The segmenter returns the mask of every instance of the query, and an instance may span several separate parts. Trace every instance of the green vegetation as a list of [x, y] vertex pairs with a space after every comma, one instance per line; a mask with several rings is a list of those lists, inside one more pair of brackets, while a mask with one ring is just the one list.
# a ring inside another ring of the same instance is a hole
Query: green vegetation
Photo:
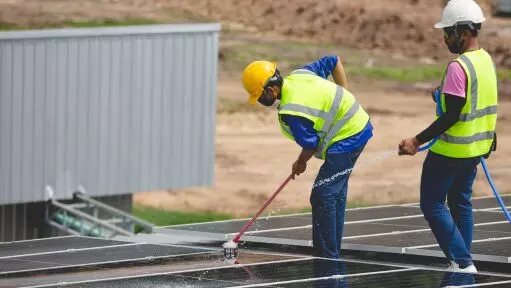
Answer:
[[53, 27], [71, 27], [75, 28], [96, 27], [103, 27], [126, 26], [145, 25], [160, 24], [157, 21], [149, 19], [138, 19], [122, 20], [122, 21], [110, 19], [103, 20], [81, 21], [66, 21], [62, 23], [57, 25], [53, 25]]
[[224, 220], [228, 220], [234, 218], [230, 215], [211, 212], [197, 212], [191, 213], [183, 212], [167, 211], [160, 209], [135, 205], [132, 210], [133, 215], [156, 225], [159, 226], [177, 225], [182, 224], [195, 223]]
[[349, 74], [368, 77], [369, 78], [377, 78], [396, 81], [405, 82], [412, 82], [425, 81], [440, 80], [442, 77], [445, 70], [443, 67], [437, 66], [428, 66], [413, 68], [395, 68], [377, 67], [373, 68], [359, 67], [354, 67], [348, 66], [345, 71]]
[[5, 31], [18, 29], [16, 25], [14, 24], [4, 22], [0, 22], [0, 31]]
[[[226, 220], [235, 219], [232, 215], [212, 212], [186, 212], [166, 211], [161, 209], [135, 205], [132, 210], [132, 214], [137, 217], [159, 226], [164, 226], [184, 224], [205, 222]], [[260, 216], [263, 217], [270, 215], [272, 216], [299, 213], [308, 213], [312, 211], [310, 207], [300, 209], [289, 209], [273, 211], [271, 208]], [[367, 205], [356, 202], [348, 202], [347, 208], [352, 208], [363, 207]], [[250, 218], [254, 215], [245, 215], [240, 218]]]
[[[346, 65], [346, 70], [348, 74], [368, 77], [369, 78], [377, 78], [402, 82], [415, 82], [441, 80], [445, 71], [445, 67], [443, 66], [435, 65], [421, 66], [413, 68], [399, 68], [377, 67], [372, 68], [360, 67], [355, 67]], [[500, 81], [511, 81], [511, 69], [499, 69], [497, 73]]]

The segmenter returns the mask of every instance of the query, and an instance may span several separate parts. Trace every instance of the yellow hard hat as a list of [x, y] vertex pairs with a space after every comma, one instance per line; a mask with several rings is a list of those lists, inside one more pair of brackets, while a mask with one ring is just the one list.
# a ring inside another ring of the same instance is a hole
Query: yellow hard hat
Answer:
[[251, 63], [244, 69], [243, 73], [242, 80], [244, 87], [249, 94], [250, 95], [248, 101], [250, 104], [254, 104], [262, 94], [265, 85], [267, 84], [268, 80], [274, 76], [276, 71], [276, 63], [268, 61], [257, 60]]

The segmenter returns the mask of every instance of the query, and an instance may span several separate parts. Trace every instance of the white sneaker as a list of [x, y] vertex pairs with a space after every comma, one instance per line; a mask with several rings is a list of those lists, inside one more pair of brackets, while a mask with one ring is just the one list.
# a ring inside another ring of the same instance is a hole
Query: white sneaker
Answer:
[[453, 261], [452, 260], [450, 266], [446, 269], [448, 272], [461, 273], [468, 273], [477, 274], [478, 272], [476, 268], [473, 264], [464, 268], [460, 268], [458, 264]]

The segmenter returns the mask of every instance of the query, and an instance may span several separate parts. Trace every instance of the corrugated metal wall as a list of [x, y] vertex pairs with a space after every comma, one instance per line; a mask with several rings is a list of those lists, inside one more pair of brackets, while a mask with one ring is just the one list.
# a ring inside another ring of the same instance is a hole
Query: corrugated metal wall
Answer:
[[91, 195], [111, 195], [159, 189], [209, 185], [213, 182], [216, 90], [219, 24], [184, 24], [110, 28], [9, 32], [0, 33], [0, 204], [23, 203], [45, 200], [45, 185], [55, 187], [55, 198], [68, 198], [80, 184]]

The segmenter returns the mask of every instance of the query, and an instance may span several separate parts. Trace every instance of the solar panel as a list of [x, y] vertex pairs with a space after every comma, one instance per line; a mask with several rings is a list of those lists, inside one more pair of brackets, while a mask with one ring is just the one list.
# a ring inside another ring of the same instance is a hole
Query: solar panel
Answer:
[[[480, 254], [496, 256], [505, 256], [511, 258], [511, 237], [509, 238], [499, 240], [495, 239], [490, 241], [478, 242], [473, 243], [471, 249], [471, 253], [476, 254]], [[440, 247], [432, 247], [428, 249], [436, 250], [440, 250]]]
[[[379, 219], [385, 220], [394, 218], [415, 216], [422, 217], [420, 209], [414, 207], [396, 206], [387, 206], [389, 207], [359, 209], [351, 210], [346, 216], [346, 222], [363, 221], [375, 221]], [[257, 231], [279, 229], [293, 227], [302, 227], [312, 224], [312, 216], [309, 212], [305, 214], [299, 215], [272, 217], [261, 217], [257, 219], [248, 231]], [[202, 232], [211, 233], [221, 233], [226, 234], [239, 232], [248, 220], [240, 220], [224, 221], [216, 223], [208, 223], [172, 226], [168, 229], [177, 230], [181, 230]], [[166, 228], [161, 228], [160, 232], [164, 232]]]
[[178, 255], [194, 253], [205, 253], [204, 249], [199, 249], [184, 247], [165, 246], [157, 245], [132, 243], [128, 245], [113, 247], [108, 247], [100, 249], [90, 249], [59, 253], [52, 253], [29, 256], [23, 256], [6, 259], [0, 259], [0, 275], [16, 272], [24, 271], [43, 270], [50, 268], [59, 268], [77, 265], [109, 263], [140, 259], [150, 259], [156, 257], [174, 256]]
[[[375, 252], [395, 253], [396, 257], [390, 256], [385, 259], [402, 263], [381, 262], [380, 257], [368, 262], [351, 258], [358, 253], [349, 254], [350, 259], [336, 261], [296, 254], [276, 253], [279, 247], [272, 244], [282, 244], [294, 246], [312, 246], [311, 214], [307, 213], [258, 219], [258, 225], [244, 235], [243, 240], [266, 245], [250, 245], [240, 252], [239, 264], [233, 266], [221, 259], [222, 252], [221, 243], [206, 243], [212, 239], [227, 239], [237, 234], [248, 219], [166, 227], [157, 229], [161, 234], [151, 234], [129, 237], [121, 237], [122, 241], [85, 237], [68, 237], [0, 244], [0, 286], [47, 287], [60, 287], [60, 282], [67, 282], [66, 287], [296, 287], [414, 287], [438, 287], [448, 280], [487, 286], [511, 285], [511, 275], [495, 275], [482, 270], [475, 276], [446, 273], [437, 267], [430, 267], [430, 260], [420, 260], [423, 255], [446, 258], [439, 249], [427, 223], [418, 207], [395, 206], [347, 210], [343, 242], [343, 249], [370, 251], [366, 256], [370, 259]], [[475, 230], [472, 251], [476, 261], [489, 261], [505, 272], [504, 263], [511, 263], [511, 227], [500, 212], [475, 211]], [[420, 267], [415, 267], [397, 255], [407, 255], [423, 263]], [[186, 245], [163, 245], [167, 239], [171, 244], [186, 240]], [[200, 235], [216, 235], [207, 239]], [[199, 245], [209, 245], [205, 247], [194, 246]]]
[[[402, 225], [397, 225], [381, 223], [358, 223], [354, 224], [345, 225], [343, 233], [344, 234], [343, 238], [375, 234], [394, 233], [416, 230], [424, 227], [418, 227]], [[298, 240], [312, 240], [312, 227], [305, 228], [288, 230], [280, 230], [265, 232], [262, 231], [257, 233], [246, 233], [245, 235], [270, 238], [278, 238]]]
[[[476, 199], [472, 199], [473, 210], [474, 209], [481, 209], [496, 208], [500, 208], [499, 204], [496, 198], [492, 196], [488, 197]], [[501, 197], [506, 206], [511, 206], [511, 195], [501, 195]]]
[[475, 275], [465, 274], [449, 273], [418, 268], [409, 268], [390, 265], [363, 263], [356, 261], [334, 261], [314, 258], [288, 261], [280, 261], [250, 265], [244, 265], [233, 267], [224, 267], [209, 269], [198, 269], [194, 271], [188, 271], [156, 274], [147, 276], [143, 275], [134, 277], [96, 281], [92, 280], [73, 283], [68, 283], [67, 287], [81, 287], [85, 288], [94, 287], [199, 287], [437, 287], [441, 285], [477, 284], [493, 285], [493, 283], [504, 282], [511, 283], [511, 278], [480, 274]]
[[205, 280], [205, 284], [215, 283], [221, 287], [232, 287], [244, 285], [279, 282], [282, 281], [294, 281], [304, 279], [311, 279], [321, 277], [328, 277], [334, 275], [341, 275], [381, 272], [400, 271], [406, 268], [392, 266], [362, 263], [316, 259], [302, 259], [304, 260], [280, 261], [265, 264], [247, 265], [240, 267], [234, 267], [211, 269], [179, 273], [174, 273], [171, 275], [158, 275], [139, 278], [135, 281], [122, 279], [99, 283], [82, 283], [76, 286], [72, 285], [67, 287], [102, 287], [100, 285], [111, 287], [138, 287], [154, 287], [155, 284], [162, 283], [171, 287], [182, 287], [174, 285], [183, 285], [183, 281], [191, 282], [196, 280], [193, 287], [204, 287], [200, 281]]
[[83, 237], [71, 236], [73, 237], [57, 237], [49, 239], [45, 239], [44, 241], [38, 240], [21, 241], [17, 242], [0, 243], [0, 258], [11, 257], [16, 255], [46, 253], [54, 251], [59, 251], [71, 249], [89, 248], [96, 247], [119, 245], [126, 244], [126, 242], [103, 239], [99, 238]]
[[[192, 269], [209, 269], [217, 267], [232, 266], [227, 262], [223, 261], [221, 257], [221, 253], [212, 253], [210, 254], [191, 254], [188, 256], [172, 257], [155, 260], [139, 261], [128, 262], [124, 265], [107, 266], [101, 265], [84, 265], [70, 268], [60, 269], [48, 268], [54, 271], [50, 273], [44, 270], [33, 272], [27, 272], [20, 275], [11, 275], [7, 278], [0, 277], [0, 287], [13, 287], [33, 285], [48, 285], [60, 282], [88, 282], [92, 280], [101, 281], [102, 279], [123, 278], [125, 279], [137, 276], [158, 274], [162, 275], [177, 271], [184, 271]], [[285, 261], [304, 258], [307, 256], [288, 255], [264, 253], [253, 253], [245, 251], [240, 251], [238, 259], [244, 264], [251, 264], [264, 262]], [[221, 250], [217, 248], [209, 250], [217, 252]], [[36, 277], [29, 277], [33, 275]]]
[[[505, 216], [501, 213], [490, 212], [484, 211], [475, 211], [474, 214], [474, 224], [488, 223], [501, 222], [506, 221]], [[424, 227], [430, 227], [424, 217], [417, 217], [415, 218], [408, 218], [400, 219], [385, 221], [384, 224], [399, 225], [405, 226]], [[375, 223], [384, 223], [379, 221], [375, 221]]]
[[[401, 234], [387, 235], [372, 237], [367, 237], [346, 239], [342, 242], [346, 243], [380, 246], [401, 247], [408, 247], [432, 244], [437, 244], [436, 239], [431, 231], [425, 231], [421, 232], [417, 232]], [[484, 226], [480, 228], [489, 230], [480, 230], [478, 228], [474, 231], [473, 240], [478, 240], [494, 238], [503, 238], [507, 237], [511, 238], [511, 225], [506, 223], [502, 224], [499, 224]], [[498, 229], [502, 228], [502, 230]]]
[[412, 271], [404, 271], [396, 273], [389, 273], [373, 275], [368, 275], [357, 277], [350, 277], [340, 280], [321, 280], [310, 282], [279, 284], [278, 287], [294, 287], [298, 288], [319, 287], [348, 287], [352, 288], [363, 287], [373, 287], [390, 288], [401, 287], [405, 288], [436, 287], [456, 286], [478, 284], [491, 284], [491, 287], [496, 287], [494, 283], [501, 281], [510, 286], [511, 280], [508, 278], [483, 275], [459, 274], [447, 273], [435, 271], [414, 270]]
[[[190, 278], [177, 275], [163, 275], [158, 277], [147, 277], [131, 279], [122, 279], [110, 281], [88, 282], [76, 284], [66, 285], [66, 287], [74, 287], [89, 288], [96, 287], [101, 288], [105, 287], [114, 288], [128, 288], [132, 287], [136, 288], [147, 287], [159, 287], [180, 288], [178, 287], [188, 288], [205, 287], [203, 288], [214, 287], [219, 287], [217, 288], [238, 286], [240, 283], [228, 281], [218, 281], [200, 278]], [[50, 287], [58, 287], [57, 285]]]
[[349, 213], [346, 213], [346, 222], [357, 221], [370, 220], [391, 218], [409, 216], [418, 215], [422, 215], [421, 210], [415, 207], [395, 206], [387, 206], [389, 207], [374, 208], [349, 210]]
[[[178, 230], [195, 231], [211, 233], [221, 233], [226, 234], [239, 232], [247, 222], [247, 220], [236, 220], [232, 221], [225, 221], [217, 223], [197, 224], [170, 227], [174, 230]], [[311, 219], [309, 215], [309, 218], [303, 217], [280, 217], [260, 218], [256, 220], [249, 230], [250, 231], [264, 230], [311, 225]]]

